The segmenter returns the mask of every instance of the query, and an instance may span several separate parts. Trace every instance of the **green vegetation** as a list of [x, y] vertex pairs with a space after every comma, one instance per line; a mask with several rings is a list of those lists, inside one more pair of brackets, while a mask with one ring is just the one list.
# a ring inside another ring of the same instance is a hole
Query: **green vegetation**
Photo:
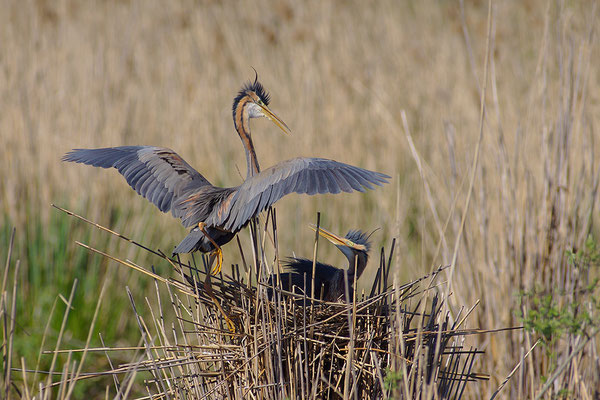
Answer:
[[531, 309], [523, 318], [524, 328], [528, 330], [533, 331], [540, 335], [546, 345], [551, 346], [565, 333], [576, 335], [582, 335], [592, 322], [590, 314], [585, 310], [580, 310], [580, 304], [569, 304], [561, 307], [552, 294], [540, 295], [533, 293], [526, 293], [525, 296], [532, 297], [531, 302], [532, 302]]
[[[12, 284], [15, 258], [20, 260], [16, 309], [16, 334], [13, 340], [13, 353], [25, 359], [27, 368], [35, 369], [40, 350], [53, 350], [59, 335], [68, 297], [73, 289], [74, 295], [60, 349], [78, 349], [84, 346], [102, 285], [106, 282], [108, 292], [117, 294], [105, 300], [95, 326], [91, 347], [102, 347], [98, 334], [110, 339], [113, 346], [129, 346], [139, 341], [139, 332], [135, 320], [130, 317], [131, 305], [124, 293], [123, 283], [133, 283], [136, 288], [134, 299], [141, 303], [151, 283], [149, 279], [139, 279], [128, 270], [119, 269], [115, 264], [78, 246], [72, 246], [75, 239], [85, 243], [92, 243], [99, 248], [115, 247], [112, 236], [105, 234], [98, 235], [91, 227], [57, 211], [50, 216], [50, 221], [46, 224], [38, 219], [29, 221], [26, 232], [22, 235], [24, 242], [16, 243], [13, 249], [13, 265], [10, 269], [9, 284]], [[87, 363], [106, 370], [108, 366], [105, 354], [93, 353], [88, 356]], [[77, 389], [75, 394], [96, 393], [98, 382], [84, 382]], [[12, 229], [8, 227], [11, 221], [7, 218], [0, 232], [0, 242], [8, 245]], [[57, 360], [58, 365], [81, 358], [80, 351], [70, 354], [61, 354]], [[51, 354], [41, 355], [39, 369], [45, 371], [49, 370], [52, 358]], [[129, 355], [115, 355], [113, 362], [129, 361]], [[2, 245], [0, 255], [5, 263], [8, 246]], [[110, 384], [110, 379], [104, 378], [104, 384]], [[38, 377], [44, 379], [44, 374]]]
[[[557, 366], [557, 360], [565, 348], [563, 343], [572, 343], [578, 338], [587, 338], [596, 329], [600, 326], [600, 248], [595, 240], [589, 235], [581, 249], [577, 250], [569, 249], [565, 251], [565, 257], [571, 273], [575, 277], [571, 282], [573, 286], [566, 288], [556, 288], [549, 291], [539, 286], [533, 290], [520, 292], [518, 317], [522, 320], [525, 329], [539, 336], [549, 361], [549, 366], [546, 373], [540, 379], [544, 383]], [[554, 397], [559, 398], [568, 398], [573, 395], [571, 390], [563, 388]]]
[[402, 379], [402, 371], [393, 371], [388, 368], [386, 371], [384, 381], [386, 390], [391, 393], [398, 389]]
[[528, 310], [525, 315], [520, 315], [525, 328], [540, 335], [546, 345], [551, 348], [563, 334], [584, 335], [594, 327], [600, 325], [600, 287], [599, 283], [600, 249], [596, 241], [589, 236], [583, 249], [576, 251], [569, 249], [565, 255], [575, 277], [574, 286], [567, 290], [556, 290], [548, 293], [539, 287], [533, 290], [520, 293], [520, 301]]

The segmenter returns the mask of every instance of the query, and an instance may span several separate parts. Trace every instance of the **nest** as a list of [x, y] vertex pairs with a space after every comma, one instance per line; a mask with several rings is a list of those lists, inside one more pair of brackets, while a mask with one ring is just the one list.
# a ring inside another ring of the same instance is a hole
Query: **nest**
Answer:
[[[163, 254], [144, 248], [168, 261], [179, 274], [179, 279], [166, 279], [130, 261], [123, 261], [86, 245], [81, 245], [156, 279], [156, 304], [148, 303], [153, 324], [147, 323], [130, 296], [143, 339], [145, 351], [139, 359], [101, 374], [126, 375], [120, 381], [115, 377], [115, 388], [124, 398], [136, 373], [149, 374], [144, 381], [149, 398], [309, 399], [376, 399], [392, 397], [427, 398], [460, 398], [469, 383], [489, 377], [472, 371], [476, 357], [482, 352], [472, 347], [464, 348], [465, 338], [485, 331], [460, 329], [467, 316], [450, 318], [442, 293], [437, 287], [439, 277], [447, 267], [442, 267], [416, 281], [401, 285], [396, 281], [389, 281], [393, 247], [387, 259], [382, 248], [379, 267], [370, 291], [346, 293], [350, 301], [326, 302], [287, 292], [267, 284], [276, 281], [260, 274], [264, 270], [264, 253], [255, 239], [255, 267], [234, 265], [231, 275], [209, 276], [206, 261], [203, 269], [168, 258]], [[166, 285], [173, 311], [163, 309], [164, 300], [158, 287], [160, 283]], [[174, 312], [178, 323], [167, 327], [162, 317], [167, 312]], [[227, 328], [225, 314], [233, 323], [236, 331]]]
[[[384, 398], [405, 390], [400, 385], [407, 385], [412, 394], [434, 389], [439, 398], [459, 398], [468, 382], [486, 377], [471, 372], [478, 350], [462, 348], [463, 337], [474, 332], [459, 331], [458, 323], [450, 324], [448, 315], [442, 315], [443, 305], [432, 285], [443, 267], [417, 281], [397, 287], [387, 284], [389, 270], [383, 261], [369, 295], [353, 293], [351, 302], [324, 302], [289, 293], [261, 284], [252, 287], [235, 268], [233, 275], [211, 280], [215, 299], [235, 323], [235, 334], [228, 330], [218, 306], [199, 283], [206, 275], [186, 276], [185, 281], [197, 295], [186, 317], [178, 310], [187, 333], [193, 335], [196, 343], [177, 347], [150, 363], [165, 362], [187, 366], [169, 377], [162, 387], [171, 387], [183, 398], [205, 397], [226, 398], [352, 398], [371, 399]], [[152, 381], [157, 384], [164, 378], [157, 377]]]

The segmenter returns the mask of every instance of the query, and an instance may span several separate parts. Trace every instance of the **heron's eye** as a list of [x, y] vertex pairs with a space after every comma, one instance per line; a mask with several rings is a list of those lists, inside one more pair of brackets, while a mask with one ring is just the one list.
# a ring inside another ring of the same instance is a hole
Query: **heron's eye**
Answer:
[[258, 105], [263, 106], [263, 101], [260, 99], [259, 98], [256, 102]]

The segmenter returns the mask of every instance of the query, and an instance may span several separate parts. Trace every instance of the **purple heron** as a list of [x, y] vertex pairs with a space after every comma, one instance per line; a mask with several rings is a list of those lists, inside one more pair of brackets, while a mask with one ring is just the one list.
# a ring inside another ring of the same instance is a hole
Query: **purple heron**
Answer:
[[175, 249], [173, 253], [211, 252], [212, 258], [217, 257], [217, 264], [212, 271], [218, 274], [222, 265], [222, 255], [221, 246], [229, 242], [251, 219], [286, 195], [292, 193], [305, 193], [309, 195], [358, 191], [362, 192], [387, 182], [390, 176], [331, 160], [319, 158], [299, 158], [283, 161], [261, 172], [259, 166], [251, 137], [249, 122], [252, 118], [266, 117], [286, 133], [290, 131], [286, 124], [269, 109], [270, 96], [257, 79], [244, 85], [235, 98], [232, 106], [234, 125], [246, 152], [247, 177], [240, 186], [222, 188], [214, 186], [175, 152], [167, 148], [148, 146], [127, 146], [91, 149], [75, 149], [67, 153], [61, 160], [106, 168], [116, 168], [136, 192], [151, 202], [164, 212], [171, 212], [174, 217], [181, 219], [183, 225], [192, 230]]

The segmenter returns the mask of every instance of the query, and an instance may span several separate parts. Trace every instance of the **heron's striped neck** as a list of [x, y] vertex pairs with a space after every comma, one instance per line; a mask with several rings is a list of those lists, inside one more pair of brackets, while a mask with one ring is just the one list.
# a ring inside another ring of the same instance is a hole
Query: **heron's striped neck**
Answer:
[[251, 101], [248, 97], [244, 97], [239, 101], [234, 109], [234, 122], [236, 130], [238, 133], [245, 149], [247, 166], [247, 177], [246, 179], [259, 173], [260, 169], [250, 133], [249, 118], [248, 110], [246, 106]]
[[359, 253], [354, 253], [352, 259], [348, 256], [349, 265], [348, 272], [347, 272], [350, 285], [354, 282], [354, 277], [356, 274], [356, 280], [358, 280], [364, 271], [366, 267], [368, 259], [368, 254], [361, 252]]

